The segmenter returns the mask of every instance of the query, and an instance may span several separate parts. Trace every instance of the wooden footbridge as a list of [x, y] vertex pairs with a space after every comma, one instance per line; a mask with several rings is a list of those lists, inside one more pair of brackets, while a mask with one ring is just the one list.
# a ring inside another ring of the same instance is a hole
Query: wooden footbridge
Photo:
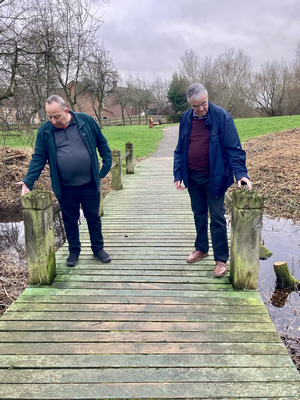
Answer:
[[174, 189], [172, 175], [172, 154], [177, 134], [169, 127], [162, 145], [155, 155], [139, 163], [133, 176], [125, 177], [123, 191], [112, 191], [104, 201], [103, 231], [107, 250], [113, 259], [109, 264], [102, 264], [92, 257], [86, 224], [81, 225], [82, 251], [78, 265], [74, 268], [65, 267], [65, 262], [68, 252], [66, 244], [56, 254], [58, 274], [52, 286], [27, 288], [0, 320], [0, 399], [7, 399], [258, 399], [262, 400], [273, 399], [300, 400], [300, 377], [277, 333], [258, 292], [254, 291], [234, 291], [227, 276], [218, 279], [213, 276], [214, 263], [211, 250], [209, 257], [195, 264], [186, 264], [186, 257], [194, 248], [195, 232], [188, 194]]

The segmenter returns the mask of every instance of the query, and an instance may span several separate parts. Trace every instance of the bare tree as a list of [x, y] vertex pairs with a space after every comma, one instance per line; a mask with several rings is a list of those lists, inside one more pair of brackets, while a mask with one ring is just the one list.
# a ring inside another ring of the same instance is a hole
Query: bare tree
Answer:
[[138, 111], [139, 124], [141, 124], [141, 116], [144, 111], [146, 125], [148, 120], [148, 109], [149, 105], [153, 100], [153, 95], [151, 91], [151, 85], [145, 78], [141, 78], [137, 75], [131, 84], [131, 101], [136, 107]]
[[122, 85], [120, 87], [119, 85], [112, 90], [112, 95], [114, 100], [113, 103], [115, 105], [120, 105], [123, 123], [124, 127], [126, 125], [125, 116], [125, 110], [127, 111], [127, 115], [130, 117], [131, 115], [132, 114], [128, 113], [128, 108], [132, 102], [132, 88], [131, 84], [129, 84], [131, 78], [129, 74], [124, 80], [120, 78], [120, 82], [118, 82]]
[[237, 50], [231, 48], [226, 51], [217, 57], [214, 68], [215, 80], [215, 89], [217, 90], [215, 102], [221, 107], [225, 109], [234, 116], [238, 116], [240, 110], [239, 109], [240, 104], [246, 99], [249, 88], [249, 84], [253, 65], [250, 57], [242, 50]]
[[251, 92], [253, 99], [257, 105], [257, 111], [263, 116], [278, 116], [283, 115], [288, 112], [285, 108], [287, 98], [287, 94], [292, 82], [292, 76], [286, 63], [284, 62], [273, 61], [262, 64], [260, 70], [254, 74], [254, 77], [251, 84]]
[[152, 91], [153, 97], [153, 105], [152, 109], [154, 109], [156, 113], [157, 114], [161, 114], [166, 108], [169, 104], [168, 96], [168, 92], [169, 82], [167, 78], [156, 75], [155, 74], [152, 83], [151, 81], [150, 88], [151, 93]]
[[102, 119], [101, 115], [103, 106], [103, 102], [107, 96], [111, 93], [114, 87], [114, 82], [118, 81], [118, 73], [110, 56], [103, 44], [95, 47], [93, 54], [89, 63], [88, 63], [85, 81], [88, 88], [88, 92], [91, 103], [96, 116], [98, 119], [101, 129], [102, 127]]
[[[106, 0], [45, 0], [41, 2], [29, 0], [12, 1], [1, 1], [0, 6], [0, 70], [1, 74], [0, 83], [1, 87], [0, 99], [12, 96], [14, 92], [16, 80], [20, 74], [30, 84], [33, 97], [37, 100], [43, 98], [52, 91], [54, 87], [61, 88], [72, 109], [75, 107], [79, 94], [87, 88], [78, 85], [82, 78], [82, 72], [86, 63], [93, 52], [93, 48], [96, 41], [96, 32], [102, 23], [101, 19], [91, 13], [91, 5]], [[38, 73], [34, 75], [36, 68]], [[43, 76], [43, 82], [39, 79]]]
[[199, 82], [200, 76], [200, 60], [198, 56], [192, 48], [190, 49], [185, 51], [184, 55], [180, 57], [179, 74], [186, 77], [190, 84], [197, 82]]

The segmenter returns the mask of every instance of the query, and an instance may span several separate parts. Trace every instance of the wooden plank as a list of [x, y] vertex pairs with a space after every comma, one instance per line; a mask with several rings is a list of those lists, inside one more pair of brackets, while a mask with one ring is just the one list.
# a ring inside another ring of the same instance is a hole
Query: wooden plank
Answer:
[[12, 384], [0, 384], [0, 391], [3, 399], [15, 398], [30, 399], [53, 399], [62, 398], [62, 392], [64, 397], [68, 399], [79, 398], [86, 398], [86, 393], [92, 399], [133, 399], [151, 399], [155, 398], [164, 399], [177, 399], [200, 398], [204, 399], [219, 398], [222, 392], [222, 399], [231, 398], [262, 398], [268, 393], [273, 397], [267, 397], [270, 399], [292, 397], [299, 400], [300, 394], [299, 383], [293, 382], [258, 382], [254, 383], [240, 382], [228, 383], [220, 382], [217, 384], [214, 382], [196, 383], [125, 383], [112, 384], [92, 383], [76, 385], [72, 384], [66, 384], [62, 385], [56, 384], [24, 384], [20, 385]]
[[199, 285], [202, 284], [212, 283], [216, 284], [223, 283], [230, 283], [228, 276], [220, 278], [216, 280], [211, 272], [212, 277], [207, 276], [191, 277], [187, 277], [183, 276], [179, 277], [167, 276], [158, 276], [131, 275], [108, 276], [96, 275], [78, 275], [74, 274], [70, 275], [57, 275], [55, 281], [56, 282], [91, 282], [95, 283], [102, 282], [114, 282], [119, 283], [123, 282], [128, 283], [157, 283], [161, 284], [166, 283], [173, 283], [177, 284], [179, 283], [188, 284], [195, 283]]
[[265, 323], [269, 322], [269, 314], [223, 314], [187, 313], [145, 313], [141, 312], [139, 313], [97, 312], [89, 311], [91, 312], [62, 312], [54, 312], [50, 311], [40, 312], [11, 312], [8, 310], [3, 316], [1, 320], [6, 321], [11, 320], [20, 321], [24, 320], [41, 321], [45, 320], [48, 321], [127, 321], [169, 321], [204, 322], [246, 322], [255, 323], [253, 322]]
[[129, 331], [152, 332], [165, 331], [196, 332], [210, 331], [221, 332], [225, 331], [230, 332], [276, 332], [274, 325], [270, 320], [266, 323], [261, 322], [257, 323], [252, 322], [250, 323], [218, 322], [148, 322], [117, 321], [113, 322], [100, 321], [52, 321], [46, 320], [41, 322], [32, 320], [22, 321], [5, 320], [1, 317], [0, 322], [0, 330], [3, 331], [63, 331], [92, 331], [96, 332], [105, 331]]
[[[27, 287], [22, 294], [22, 296], [49, 295], [47, 296], [56, 295], [89, 296], [96, 296], [107, 295], [111, 292], [111, 296], [124, 296], [131, 295], [132, 297], [141, 296], [141, 292], [147, 293], [147, 291], [137, 290], [132, 291], [128, 290], [119, 291], [103, 291], [100, 289], [57, 289], [52, 286], [42, 286], [38, 287]], [[205, 291], [180, 291], [180, 298], [189, 297], [203, 297], [208, 298], [212, 297], [216, 298], [233, 299], [250, 299], [256, 304], [263, 304], [259, 293], [255, 291]], [[151, 296], [173, 297], [172, 296], [169, 291], [159, 290], [161, 291], [151, 291]], [[175, 297], [178, 297], [178, 292], [175, 292]], [[142, 297], [147, 296], [145, 293]]]
[[60, 304], [64, 303], [75, 304], [116, 304], [120, 305], [125, 304], [148, 304], [149, 306], [154, 304], [159, 305], [206, 305], [239, 306], [258, 306], [258, 308], [265, 307], [261, 299], [239, 297], [241, 298], [221, 297], [143, 297], [135, 296], [119, 297], [121, 296], [91, 295], [88, 294], [84, 295], [68, 295], [58, 292], [56, 294], [50, 295], [21, 295], [13, 304], [9, 309], [12, 309], [19, 304], [33, 303], [41, 305], [40, 303], [46, 303], [50, 304], [53, 303]]
[[241, 355], [213, 354], [182, 354], [178, 355], [174, 354], [153, 355], [153, 354], [144, 355], [140, 354], [130, 355], [119, 354], [115, 355], [100, 355], [96, 354], [80, 355], [22, 355], [0, 355], [0, 369], [11, 369], [20, 368], [24, 369], [31, 368], [67, 368], [65, 369], [74, 368], [115, 368], [166, 367], [172, 367], [176, 368], [181, 367], [211, 367], [216, 368], [220, 367], [227, 368], [245, 368], [249, 367], [262, 368], [279, 368], [293, 367], [295, 372], [294, 365], [289, 355]]
[[167, 343], [102, 343], [47, 343], [46, 347], [44, 343], [2, 343], [0, 347], [0, 354], [76, 354], [168, 354], [236, 354], [234, 355], [247, 354], [276, 354], [283, 355], [288, 353], [282, 343], [192, 343], [175, 343], [171, 342]]
[[125, 289], [135, 290], [170, 291], [174, 291], [178, 293], [180, 291], [193, 291], [232, 290], [232, 286], [228, 283], [221, 283], [225, 281], [218, 281], [217, 279], [215, 283], [191, 284], [179, 284], [157, 283], [141, 283], [121, 282], [123, 283], [115, 282], [83, 282], [79, 281], [71, 282], [54, 282], [52, 286], [53, 288], [62, 289], [82, 288], [99, 289], [108, 289], [127, 290]]
[[71, 304], [59, 304], [59, 308], [56, 303], [51, 304], [45, 303], [39, 303], [35, 302], [34, 304], [16, 302], [11, 305], [9, 309], [10, 312], [34, 312], [41, 311], [48, 312], [52, 311], [63, 312], [86, 312], [95, 311], [123, 313], [141, 312], [144, 313], [154, 313], [158, 314], [163, 313], [206, 313], [210, 314], [214, 313], [219, 314], [263, 314], [267, 315], [267, 311], [264, 305], [256, 306], [239, 306], [235, 305], [229, 306], [216, 305], [216, 306], [202, 304], [194, 305], [178, 304], [174, 305], [152, 304]]
[[260, 343], [281, 343], [281, 339], [277, 333], [259, 332], [229, 332], [225, 331], [221, 332], [157, 332], [104, 332], [98, 333], [96, 337], [94, 332], [83, 331], [61, 332], [48, 331], [32, 332], [10, 332], [4, 332], [0, 331], [0, 343], [29, 343], [34, 342], [41, 343], [50, 342], [54, 343], [71, 342], [98, 342], [150, 342], [155, 343], [159, 342], [198, 343], [206, 342], [209, 343]]
[[40, 371], [35, 369], [19, 370], [14, 369], [1, 371], [0, 379], [0, 383], [11, 384], [19, 383], [22, 384], [50, 384], [54, 383], [59, 384], [65, 384], [96, 383], [100, 382], [123, 383], [141, 382], [145, 383], [192, 382], [275, 382], [300, 382], [300, 378], [294, 368], [288, 368], [283, 368], [184, 368], [133, 368], [85, 369], [49, 369]]

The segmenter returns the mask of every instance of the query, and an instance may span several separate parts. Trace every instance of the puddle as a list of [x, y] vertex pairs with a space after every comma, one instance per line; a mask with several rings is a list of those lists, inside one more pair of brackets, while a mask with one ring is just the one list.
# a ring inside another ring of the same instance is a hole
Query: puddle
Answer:
[[281, 307], [274, 306], [271, 301], [276, 284], [276, 277], [273, 266], [273, 263], [280, 261], [286, 261], [290, 271], [295, 278], [300, 281], [300, 224], [294, 224], [292, 220], [286, 220], [282, 219], [274, 220], [265, 216], [263, 222], [262, 237], [265, 247], [273, 253], [273, 256], [266, 260], [260, 262], [259, 278], [258, 289], [269, 313], [280, 334], [290, 335], [300, 337], [300, 293], [295, 292], [291, 292], [286, 299], [285, 304]]

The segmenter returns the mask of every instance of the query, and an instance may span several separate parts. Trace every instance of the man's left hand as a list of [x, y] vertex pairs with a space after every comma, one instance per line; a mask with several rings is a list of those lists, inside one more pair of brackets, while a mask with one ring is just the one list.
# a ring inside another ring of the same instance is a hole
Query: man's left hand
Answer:
[[252, 183], [248, 178], [244, 177], [240, 179], [237, 184], [238, 184], [238, 187], [241, 188], [242, 184], [242, 182], [245, 182], [246, 183], [249, 190], [253, 189], [252, 188]]

